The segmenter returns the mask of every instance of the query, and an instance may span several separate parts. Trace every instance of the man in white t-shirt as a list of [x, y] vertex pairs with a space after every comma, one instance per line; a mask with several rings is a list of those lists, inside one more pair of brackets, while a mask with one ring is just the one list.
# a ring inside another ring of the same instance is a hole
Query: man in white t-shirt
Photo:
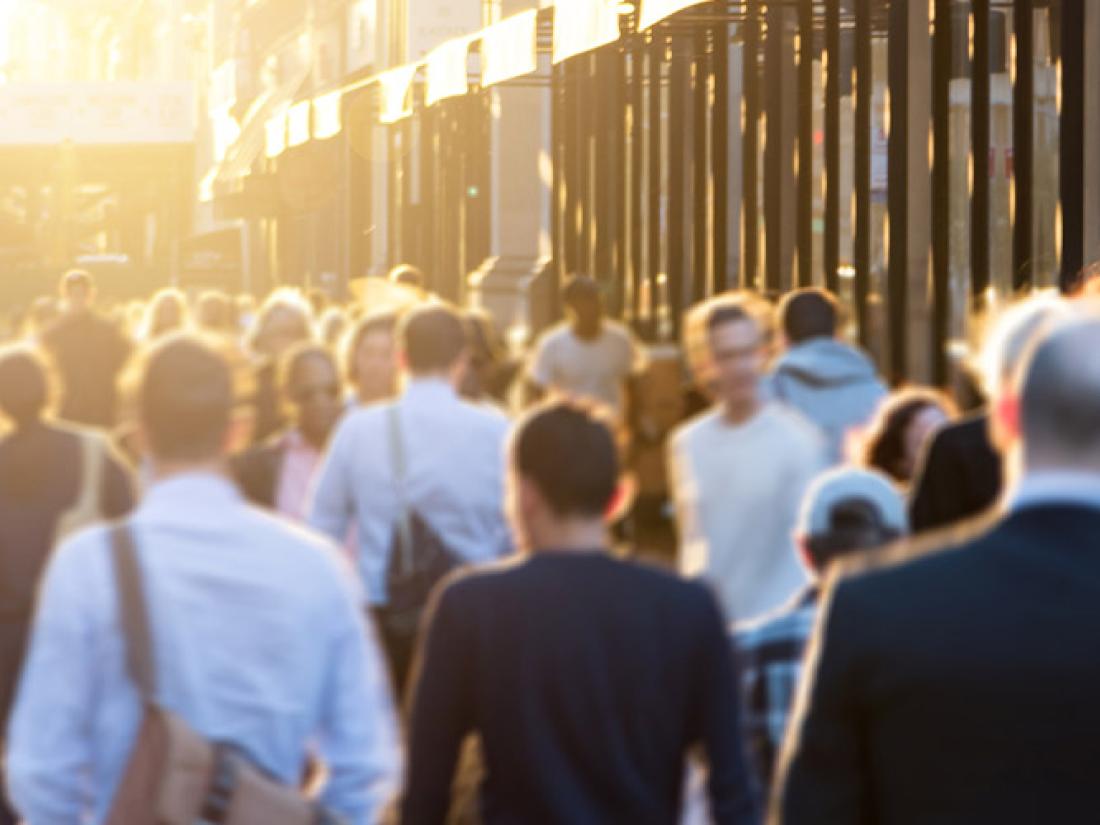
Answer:
[[563, 286], [562, 297], [568, 316], [566, 321], [548, 330], [537, 342], [527, 370], [528, 381], [535, 396], [551, 393], [596, 401], [609, 407], [620, 416], [624, 410], [624, 390], [627, 380], [640, 364], [640, 354], [633, 337], [627, 328], [606, 318], [598, 284], [588, 276], [574, 276]]
[[807, 582], [793, 540], [800, 502], [809, 483], [825, 467], [825, 445], [818, 430], [794, 412], [777, 403], [765, 402], [759, 389], [765, 361], [765, 335], [755, 301], [747, 296], [722, 296], [696, 308], [685, 327], [689, 335], [702, 336], [706, 342], [686, 341], [686, 350], [706, 355], [695, 360], [696, 382], [707, 387], [717, 402], [713, 408], [675, 431], [669, 447], [669, 468], [681, 536], [680, 567], [686, 575], [703, 575], [716, 588], [729, 619], [748, 620], [780, 607]]

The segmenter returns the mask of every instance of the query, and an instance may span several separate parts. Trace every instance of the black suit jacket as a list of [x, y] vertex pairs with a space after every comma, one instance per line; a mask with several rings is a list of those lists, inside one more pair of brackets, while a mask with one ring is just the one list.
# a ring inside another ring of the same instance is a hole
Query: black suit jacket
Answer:
[[1100, 822], [1100, 506], [1036, 505], [1022, 509], [976, 538], [947, 540], [944, 548], [892, 566], [840, 577], [833, 589], [815, 644], [820, 653], [806, 706], [795, 712], [772, 823], [848, 825], [1027, 825]]
[[989, 418], [987, 414], [979, 414], [944, 427], [933, 438], [915, 482], [910, 509], [910, 519], [913, 532], [921, 532], [957, 524], [987, 511], [996, 501], [1002, 489], [1002, 461], [989, 440]]
[[409, 736], [410, 754], [402, 823], [434, 825], [445, 820], [458, 750], [466, 733], [480, 732], [486, 770], [482, 793], [482, 821], [489, 825], [528, 823], [575, 825], [673, 825], [678, 822], [686, 749], [698, 744], [708, 756], [713, 820], [718, 825], [751, 825], [756, 822], [756, 797], [743, 745], [735, 663], [719, 607], [704, 586], [598, 553], [565, 552], [540, 554], [472, 572], [452, 581], [439, 595], [427, 630], [419, 679], [415, 684]]

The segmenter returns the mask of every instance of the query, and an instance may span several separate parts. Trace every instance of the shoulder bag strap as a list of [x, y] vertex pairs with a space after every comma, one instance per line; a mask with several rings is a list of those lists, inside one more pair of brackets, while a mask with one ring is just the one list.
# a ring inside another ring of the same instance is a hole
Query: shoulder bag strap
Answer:
[[127, 522], [120, 522], [112, 530], [112, 552], [118, 593], [120, 614], [126, 649], [128, 672], [144, 702], [153, 702], [156, 690], [156, 675], [153, 657], [153, 648], [141, 572], [135, 549], [131, 527]]
[[397, 524], [401, 537], [400, 547], [404, 569], [412, 569], [412, 536], [410, 507], [407, 497], [406, 486], [408, 467], [398, 404], [394, 401], [387, 410], [388, 426], [388, 436], [395, 487], [399, 509]]

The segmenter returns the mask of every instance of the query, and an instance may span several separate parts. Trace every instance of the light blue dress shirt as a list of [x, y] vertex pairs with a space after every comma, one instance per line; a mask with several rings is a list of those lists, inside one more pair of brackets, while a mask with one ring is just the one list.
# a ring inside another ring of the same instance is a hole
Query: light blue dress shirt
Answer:
[[[357, 583], [336, 549], [321, 538], [244, 504], [231, 482], [213, 474], [183, 474], [154, 484], [131, 520], [143, 575], [157, 661], [158, 701], [211, 740], [234, 742], [285, 783], [298, 784], [308, 752], [314, 751], [329, 769], [321, 800], [357, 825], [374, 821], [400, 781], [401, 751], [386, 671], [375, 642], [364, 625]], [[134, 743], [141, 716], [138, 695], [127, 675], [108, 527], [98, 527], [74, 536], [59, 548], [45, 574], [29, 653], [9, 730], [7, 771], [11, 798], [29, 825], [71, 825], [104, 820]]]
[[1100, 474], [1077, 470], [1040, 470], [1024, 474], [1010, 486], [1004, 498], [1010, 511], [1016, 511], [1030, 507], [1061, 504], [1100, 508]]
[[[471, 563], [491, 560], [509, 552], [511, 545], [503, 511], [503, 479], [509, 423], [497, 410], [464, 402], [446, 381], [434, 379], [411, 379], [398, 404], [406, 462], [405, 496], [408, 503], [455, 552]], [[386, 603], [385, 582], [393, 534], [400, 508], [391, 452], [389, 402], [362, 408], [344, 417], [331, 442], [317, 481], [309, 523], [339, 542], [353, 524], [356, 529], [359, 569], [371, 604]]]

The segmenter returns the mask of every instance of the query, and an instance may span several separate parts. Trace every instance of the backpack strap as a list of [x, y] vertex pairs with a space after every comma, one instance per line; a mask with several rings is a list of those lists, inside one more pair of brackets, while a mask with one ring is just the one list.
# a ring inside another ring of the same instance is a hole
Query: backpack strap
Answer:
[[152, 704], [156, 693], [156, 677], [150, 628], [141, 572], [133, 539], [131, 526], [126, 522], [120, 522], [114, 526], [111, 532], [114, 569], [118, 593], [121, 624], [125, 642], [128, 672], [143, 701]]
[[400, 536], [401, 561], [406, 570], [412, 568], [412, 534], [411, 511], [406, 488], [408, 465], [398, 404], [394, 402], [387, 408], [388, 437], [392, 467], [394, 474], [394, 482], [399, 508], [397, 526]]

